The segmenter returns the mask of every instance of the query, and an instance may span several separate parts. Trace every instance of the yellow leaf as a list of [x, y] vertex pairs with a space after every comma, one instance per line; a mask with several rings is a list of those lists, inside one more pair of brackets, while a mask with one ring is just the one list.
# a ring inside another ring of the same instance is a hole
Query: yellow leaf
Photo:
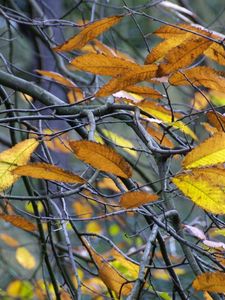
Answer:
[[133, 70], [131, 70], [127, 73], [121, 75], [117, 77], [112, 79], [102, 87], [100, 89], [95, 96], [100, 97], [104, 97], [110, 95], [127, 87], [142, 81], [147, 81], [155, 77], [158, 66], [156, 65], [146, 65], [142, 66], [140, 65], [137, 69]]
[[192, 104], [194, 108], [198, 110], [202, 110], [206, 108], [208, 105], [210, 101], [210, 99], [209, 101], [207, 95], [203, 94], [199, 92], [197, 92], [198, 93], [195, 93], [193, 101], [192, 99]]
[[69, 79], [65, 77], [58, 73], [52, 71], [40, 70], [36, 70], [37, 73], [51, 79], [55, 80], [56, 82], [61, 84], [69, 88], [77, 88], [76, 84], [74, 82]]
[[128, 92], [137, 94], [142, 97], [147, 98], [158, 99], [163, 97], [161, 93], [158, 91], [150, 87], [144, 86], [139, 86], [136, 85], [132, 86], [128, 86], [123, 89]]
[[196, 204], [206, 210], [213, 213], [218, 214], [223, 214], [225, 210], [225, 194], [220, 186], [216, 185], [217, 181], [217, 177], [216, 176], [208, 178], [208, 174], [205, 174], [204, 171], [205, 169], [200, 170], [192, 170], [191, 172], [179, 174], [172, 179], [172, 182], [182, 191], [184, 195], [188, 197]]
[[207, 300], [213, 300], [213, 298], [208, 294], [210, 293], [204, 292], [204, 299]]
[[[106, 286], [103, 282], [99, 277], [93, 277], [82, 281], [83, 284], [81, 289], [84, 294], [88, 294], [92, 296], [94, 295], [92, 294], [99, 294], [103, 293], [107, 291], [107, 287]], [[95, 298], [97, 300], [104, 300], [104, 298], [100, 299], [102, 298], [97, 299]]]
[[12, 225], [22, 229], [24, 230], [31, 231], [31, 232], [36, 230], [36, 226], [34, 224], [20, 216], [16, 215], [10, 215], [0, 214], [0, 219], [1, 219], [12, 224]]
[[161, 77], [162, 76], [169, 74], [177, 70], [185, 67], [189, 65], [197, 59], [199, 55], [201, 55], [212, 43], [212, 41], [208, 40], [205, 38], [200, 37], [196, 37], [195, 39], [191, 38], [186, 40], [182, 43], [176, 47], [171, 49], [167, 54], [165, 58], [166, 63], [163, 63], [159, 65], [157, 76]]
[[111, 264], [114, 267], [127, 279], [130, 280], [136, 280], [138, 277], [139, 270], [139, 266], [128, 260], [121, 254], [113, 248], [112, 252], [111, 250], [109, 254], [113, 256], [115, 260], [112, 261]]
[[121, 206], [128, 209], [128, 208], [132, 208], [140, 206], [144, 204], [158, 200], [158, 196], [155, 194], [150, 194], [146, 192], [142, 191], [133, 191], [135, 192], [130, 192], [124, 193], [120, 199], [120, 203], [119, 201], [120, 206]]
[[99, 75], [111, 76], [115, 76], [122, 73], [129, 72], [130, 70], [134, 70], [141, 67], [139, 65], [125, 59], [117, 57], [107, 56], [103, 54], [95, 54], [91, 53], [91, 54], [82, 55], [77, 57], [73, 60], [70, 63], [78, 69], [84, 71]]
[[52, 49], [55, 51], [59, 52], [66, 51], [70, 51], [76, 49], [80, 49], [85, 46], [88, 42], [96, 38], [96, 37], [104, 32], [114, 25], [115, 25], [124, 17], [122, 16], [113, 16], [105, 18], [94, 22], [84, 26], [86, 27], [77, 34], [68, 40], [64, 43]]
[[209, 111], [207, 113], [207, 117], [209, 121], [209, 122], [212, 126], [216, 127], [218, 131], [225, 131], [225, 115], [220, 114], [219, 112]]
[[195, 67], [191, 69], [183, 70], [181, 74], [181, 72], [176, 72], [169, 77], [169, 83], [172, 85], [186, 85], [203, 86], [210, 89], [225, 93], [225, 79], [221, 74], [221, 73], [209, 67], [203, 66], [198, 66], [200, 67]]
[[182, 115], [177, 113], [174, 113], [174, 122], [172, 122], [172, 116], [171, 111], [156, 103], [148, 101], [143, 101], [139, 103], [138, 102], [137, 106], [144, 111], [152, 115], [152, 116], [161, 120], [165, 123], [179, 129], [183, 132], [189, 135], [194, 139], [197, 140], [197, 137], [193, 131], [186, 125], [181, 121], [178, 121], [178, 119], [182, 117]]
[[19, 245], [18, 241], [9, 235], [4, 233], [0, 233], [0, 239], [6, 244], [11, 247], [18, 247]]
[[[113, 191], [117, 193], [121, 192], [120, 191], [119, 189], [111, 178], [104, 177], [102, 180], [97, 183], [97, 187], [100, 189], [108, 189]], [[123, 182], [119, 183], [122, 184], [122, 183]], [[125, 189], [125, 186], [124, 187]]]
[[216, 272], [207, 272], [197, 276], [192, 285], [194, 289], [195, 289], [198, 291], [203, 291], [220, 293], [224, 293], [225, 291], [225, 284], [224, 286], [225, 278], [225, 273], [223, 273], [218, 271]]
[[108, 146], [89, 141], [70, 141], [69, 143], [72, 149], [78, 158], [95, 168], [105, 172], [109, 172], [113, 174], [121, 177], [128, 178], [132, 176], [132, 170], [130, 166], [123, 157], [119, 155], [116, 151], [109, 147]]
[[[11, 299], [33, 299], [34, 295], [33, 294], [33, 287], [31, 283], [27, 281], [23, 280], [24, 281], [16, 280], [12, 280], [7, 287], [6, 292], [7, 292], [7, 296], [12, 297]], [[7, 298], [8, 300], [8, 297]]]
[[26, 269], [30, 270], [36, 267], [36, 261], [33, 255], [31, 254], [29, 250], [28, 250], [24, 247], [19, 247], [16, 251], [16, 259], [21, 266]]
[[[159, 280], [170, 281], [171, 279], [170, 275], [169, 275], [168, 271], [159, 269], [155, 269], [157, 270], [152, 270], [152, 274], [155, 279]], [[185, 274], [185, 270], [181, 268], [174, 268], [174, 270], [177, 276], [183, 275]]]
[[13, 170], [18, 166], [20, 166], [26, 164], [30, 158], [31, 155], [38, 145], [38, 142], [34, 139], [27, 139], [15, 145], [15, 146], [0, 153], [0, 191], [6, 190], [8, 188], [19, 179], [20, 176], [12, 174], [11, 170]]
[[123, 147], [123, 150], [132, 156], [137, 158], [138, 156], [137, 152], [134, 150], [128, 149], [130, 148], [134, 148], [134, 146], [131, 141], [128, 140], [123, 137], [119, 136], [118, 134], [111, 131], [103, 128], [101, 131], [105, 137], [110, 139], [111, 140], [118, 146]]
[[93, 259], [95, 262], [98, 268], [99, 276], [108, 288], [116, 293], [117, 297], [120, 293], [123, 295], [129, 295], [132, 289], [133, 285], [130, 283], [117, 271], [106, 261], [104, 257], [100, 255], [91, 247], [87, 241], [85, 241], [85, 243], [89, 250]]
[[87, 223], [85, 229], [86, 227], [86, 232], [96, 233], [97, 234], [101, 234], [103, 231], [102, 227], [95, 221], [91, 221]]
[[54, 165], [49, 164], [45, 163], [32, 163], [30, 164], [18, 167], [13, 170], [13, 173], [22, 176], [29, 176], [33, 178], [52, 180], [59, 182], [72, 183], [85, 183], [85, 180], [71, 172], [62, 169]]
[[196, 168], [204, 166], [208, 166], [217, 164], [225, 162], [225, 133], [223, 132], [216, 132], [213, 136], [209, 138], [200, 144], [194, 149], [186, 155], [185, 159], [183, 161], [183, 165], [185, 169]]

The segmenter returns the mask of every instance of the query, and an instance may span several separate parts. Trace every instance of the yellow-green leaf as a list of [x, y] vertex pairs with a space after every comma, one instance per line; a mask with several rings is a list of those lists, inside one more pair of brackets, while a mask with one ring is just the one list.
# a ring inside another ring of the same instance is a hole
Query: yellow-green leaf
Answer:
[[13, 170], [13, 173], [22, 176], [29, 176], [35, 178], [41, 179], [52, 180], [60, 182], [71, 183], [81, 183], [81, 184], [85, 182], [85, 180], [71, 172], [62, 169], [54, 165], [49, 164], [45, 163], [32, 163], [30, 164], [18, 167]]
[[121, 206], [128, 209], [131, 208], [137, 207], [150, 202], [154, 202], [154, 201], [158, 200], [158, 196], [155, 194], [150, 194], [146, 192], [142, 191], [133, 191], [135, 192], [130, 192], [124, 193], [120, 199], [120, 203], [119, 201], [120, 206]]
[[70, 64], [74, 66], [78, 69], [83, 71], [88, 72], [99, 75], [114, 76], [115, 76], [122, 73], [129, 72], [129, 71], [140, 67], [139, 65], [125, 59], [117, 57], [107, 56], [103, 54], [97, 54], [91, 53], [85, 55], [79, 56], [70, 62]]
[[0, 153], [0, 191], [2, 191], [8, 188], [19, 179], [20, 176], [11, 173], [12, 169], [13, 170], [18, 166], [20, 166], [26, 164], [30, 158], [31, 155], [38, 145], [38, 142], [34, 139], [27, 139], [15, 145], [15, 146]]
[[70, 141], [69, 143], [72, 149], [78, 158], [95, 168], [105, 172], [109, 172], [113, 174], [121, 177], [128, 178], [132, 176], [132, 170], [130, 166], [121, 155], [120, 155], [113, 149], [105, 145], [102, 145], [98, 143], [90, 141]]
[[24, 247], [19, 247], [16, 251], [16, 259], [20, 265], [24, 268], [28, 270], [34, 269], [36, 265], [36, 261], [34, 257], [30, 252], [29, 250]]
[[183, 161], [183, 165], [185, 169], [198, 168], [198, 167], [207, 166], [213, 165], [225, 162], [225, 133], [223, 132], [217, 132], [211, 137], [206, 140], [200, 144], [194, 149], [186, 155], [185, 159]]
[[86, 27], [77, 34], [68, 40], [64, 43], [52, 49], [55, 51], [59, 52], [66, 51], [70, 51], [76, 49], [80, 49], [85, 46], [88, 42], [96, 38], [96, 37], [104, 32], [114, 25], [115, 25], [124, 17], [122, 16], [110, 16], [94, 22], [84, 26]]
[[225, 194], [221, 186], [217, 185], [217, 178], [218, 177], [214, 176], [214, 182], [212, 175], [209, 179], [207, 175], [208, 174], [204, 174], [204, 168], [202, 171], [196, 170], [192, 170], [191, 172], [179, 174], [172, 179], [172, 181], [183, 193], [183, 194], [189, 198], [196, 204], [209, 212], [217, 214], [224, 214], [225, 208]]
[[217, 271], [218, 272], [209, 272], [203, 273], [197, 276], [192, 285], [195, 290], [200, 291], [204, 291], [220, 293], [224, 293], [225, 291], [225, 284], [224, 286], [225, 278], [225, 273]]

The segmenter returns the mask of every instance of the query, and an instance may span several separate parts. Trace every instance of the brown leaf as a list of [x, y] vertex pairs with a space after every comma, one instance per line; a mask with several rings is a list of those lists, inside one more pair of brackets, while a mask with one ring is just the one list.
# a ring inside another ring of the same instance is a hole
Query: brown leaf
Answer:
[[127, 209], [132, 208], [138, 207], [144, 204], [158, 200], [158, 196], [155, 194], [150, 194], [146, 192], [142, 191], [133, 191], [135, 192], [130, 192], [124, 193], [120, 199], [119, 205]]
[[174, 145], [172, 141], [166, 136], [164, 132], [160, 130], [160, 128], [158, 124], [151, 123], [151, 124], [152, 125], [147, 127], [147, 132], [160, 144], [165, 147], [172, 148], [174, 147]]
[[223, 273], [218, 271], [216, 272], [207, 272], [197, 276], [192, 285], [194, 289], [195, 289], [198, 291], [204, 291], [220, 293], [224, 293], [225, 291], [225, 284], [224, 286], [225, 278], [225, 273]]
[[172, 85], [186, 85], [203, 86], [207, 88], [225, 93], [225, 79], [221, 74], [221, 73], [209, 67], [204, 66], [200, 66], [191, 69], [185, 70], [183, 70], [181, 74], [181, 72], [177, 72], [170, 76], [169, 79], [169, 83]]
[[69, 88], [77, 88], [76, 84], [71, 80], [67, 78], [56, 72], [43, 70], [36, 70], [37, 73], [42, 75], [48, 78], [55, 80], [56, 82], [61, 84]]
[[31, 232], [35, 230], [36, 230], [36, 226], [34, 224], [20, 216], [16, 215], [10, 215], [0, 214], [0, 219], [1, 219], [12, 224], [12, 225], [22, 229], [24, 230], [31, 231]]
[[74, 66], [78, 69], [83, 71], [88, 72], [99, 75], [111, 76], [115, 76], [119, 74], [127, 72], [131, 70], [135, 70], [135, 69], [140, 67], [139, 65], [132, 62], [124, 59], [122, 58], [109, 56], [102, 54], [95, 54], [92, 53], [80, 56], [79, 56], [70, 62], [70, 64]]
[[100, 97], [104, 97], [112, 94], [118, 91], [123, 90], [128, 86], [135, 84], [142, 81], [147, 81], [155, 77], [158, 66], [156, 65], [151, 65], [141, 66], [140, 64], [140, 67], [127, 73], [123, 74], [122, 75], [112, 79], [102, 87], [100, 89], [95, 96]]
[[100, 20], [96, 21], [85, 26], [85, 28], [77, 34], [68, 40], [64, 43], [54, 48], [53, 49], [53, 50], [58, 52], [69, 51], [76, 49], [80, 49], [85, 46], [88, 42], [96, 38], [96, 37], [104, 32], [114, 25], [115, 25], [124, 17], [122, 16], [109, 16], [111, 17], [104, 18]]
[[45, 163], [32, 163], [30, 164], [18, 167], [12, 171], [14, 173], [21, 176], [29, 176], [33, 178], [52, 180], [59, 182], [72, 183], [85, 183], [85, 180], [71, 172], [62, 169], [54, 165], [49, 164]]
[[121, 155], [120, 155], [113, 149], [105, 145], [102, 145], [98, 143], [90, 141], [70, 141], [69, 143], [72, 149], [78, 158], [95, 168], [105, 172], [109, 172], [113, 174], [121, 177], [128, 178], [132, 176], [132, 170], [130, 166]]
[[207, 113], [207, 117], [209, 121], [209, 122], [212, 126], [216, 127], [218, 131], [225, 131], [225, 115], [220, 114], [219, 112], [209, 111]]
[[204, 50], [204, 55], [205, 55], [211, 59], [215, 61], [219, 64], [221, 65], [225, 65], [225, 51], [223, 45], [220, 45], [216, 43], [212, 43], [212, 44], [205, 52]]

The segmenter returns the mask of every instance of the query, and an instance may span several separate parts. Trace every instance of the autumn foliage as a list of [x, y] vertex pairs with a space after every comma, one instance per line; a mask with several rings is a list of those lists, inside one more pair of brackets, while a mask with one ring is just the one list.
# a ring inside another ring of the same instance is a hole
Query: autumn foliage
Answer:
[[[127, 9], [126, 13], [101, 17], [81, 25], [76, 34], [57, 45], [52, 41], [44, 40], [58, 65], [58, 69], [53, 71], [37, 68], [33, 72], [35, 76], [53, 84], [65, 92], [65, 99], [60, 99], [56, 94], [37, 84], [23, 81], [17, 76], [10, 81], [11, 72], [4, 70], [0, 84], [4, 87], [0, 95], [5, 106], [5, 122], [11, 141], [4, 143], [0, 155], [1, 226], [0, 242], [13, 253], [15, 262], [23, 271], [5, 285], [3, 296], [22, 299], [82, 299], [137, 299], [215, 299], [223, 299], [225, 291], [224, 255], [225, 170], [225, 75], [222, 69], [225, 64], [224, 35], [195, 23], [182, 21], [177, 23], [159, 20], [158, 27], [142, 36], [147, 44], [147, 35], [159, 41], [141, 58], [116, 48], [109, 41], [112, 33], [128, 19], [147, 15]], [[17, 101], [12, 105], [10, 97], [12, 91], [24, 94], [26, 109]], [[27, 247], [25, 242], [36, 243], [36, 249]], [[182, 12], [181, 6], [170, 4], [171, 8]], [[36, 100], [43, 105], [41, 109], [36, 104]], [[149, 14], [148, 19], [156, 21]], [[16, 235], [22, 232], [21, 239]], [[34, 98], [28, 101], [29, 96]]]

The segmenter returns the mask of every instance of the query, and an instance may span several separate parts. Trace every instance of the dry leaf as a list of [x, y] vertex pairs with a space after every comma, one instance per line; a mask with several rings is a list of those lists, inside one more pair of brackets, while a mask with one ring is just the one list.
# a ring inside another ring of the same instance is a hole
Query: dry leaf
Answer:
[[118, 91], [123, 90], [127, 87], [142, 81], [147, 81], [151, 79], [156, 76], [156, 72], [159, 66], [155, 65], [149, 65], [141, 66], [140, 64], [139, 68], [136, 69], [112, 79], [102, 87], [100, 89], [95, 96], [100, 97], [104, 97], [112, 94]]
[[85, 180], [71, 172], [62, 169], [54, 165], [49, 164], [45, 163], [34, 163], [30, 164], [18, 167], [13, 170], [13, 173], [22, 176], [29, 176], [33, 178], [52, 180], [59, 182], [70, 183], [81, 183], [79, 184], [85, 183]]
[[98, 143], [89, 141], [70, 141], [69, 143], [72, 149], [78, 158], [95, 168], [105, 172], [109, 172], [113, 174], [121, 177], [128, 178], [132, 176], [132, 170], [130, 166], [123, 157], [118, 154], [115, 150], [105, 145], [102, 145]]
[[205, 240], [206, 238], [206, 237], [203, 231], [196, 227], [188, 225], [183, 225], [187, 232], [197, 238], [201, 240]]
[[78, 69], [83, 71], [88, 72], [99, 75], [111, 76], [115, 76], [122, 73], [129, 72], [130, 70], [134, 70], [141, 67], [137, 64], [132, 62], [118, 57], [107, 56], [103, 54], [96, 54], [90, 53], [92, 54], [88, 54], [76, 57], [75, 59], [70, 62], [70, 64], [74, 66]]
[[198, 291], [204, 291], [220, 293], [224, 293], [225, 291], [225, 284], [224, 286], [225, 279], [225, 273], [220, 272], [216, 271], [218, 272], [207, 272], [197, 276], [192, 285], [194, 289], [195, 289]]
[[82, 90], [78, 88], [74, 89], [76, 88], [72, 89], [69, 89], [71, 90], [67, 93], [67, 97], [70, 104], [73, 104], [78, 102], [84, 100], [84, 95]]
[[150, 124], [152, 125], [147, 127], [147, 131], [157, 142], [158, 143], [163, 146], [169, 148], [173, 148], [174, 146], [173, 142], [166, 136], [164, 132], [160, 130], [160, 126], [158, 124], [152, 123]]
[[181, 72], [176, 72], [169, 77], [169, 83], [172, 85], [186, 85], [203, 86], [210, 89], [225, 93], [225, 79], [221, 74], [221, 73], [209, 67], [203, 66], [198, 66], [200, 67], [195, 67], [190, 69], [184, 70]]
[[205, 93], [196, 92], [194, 96], [194, 100], [193, 98], [191, 105], [192, 104], [194, 108], [198, 110], [202, 110], [206, 108], [208, 105], [210, 101], [207, 96], [207, 95], [203, 94]]
[[36, 265], [36, 261], [34, 257], [30, 252], [29, 250], [24, 247], [19, 247], [16, 251], [16, 259], [19, 264], [24, 268], [28, 270], [34, 269]]
[[158, 91], [150, 87], [145, 86], [141, 86], [133, 85], [132, 86], [128, 86], [124, 88], [124, 90], [130, 93], [134, 93], [142, 97], [146, 98], [159, 99], [163, 97], [163, 95]]
[[26, 164], [30, 158], [31, 155], [38, 145], [38, 142], [34, 139], [27, 139], [17, 144], [11, 148], [4, 151], [0, 153], [0, 191], [6, 190], [8, 188], [19, 179], [20, 176], [12, 174], [11, 170], [14, 170], [17, 166], [21, 166]]
[[117, 24], [123, 17], [124, 16], [113, 16], [105, 18], [104, 18], [94, 22], [87, 25], [86, 24], [83, 30], [82, 30], [77, 34], [68, 40], [64, 43], [54, 48], [53, 49], [53, 50], [58, 52], [69, 51], [76, 49], [80, 49], [85, 46], [88, 42], [94, 39], [101, 34], [107, 30], [111, 27]]
[[36, 70], [37, 73], [42, 75], [48, 78], [55, 80], [56, 82], [61, 84], [69, 88], [77, 88], [76, 84], [71, 80], [56, 72], [43, 70]]
[[219, 112], [209, 111], [207, 113], [207, 117], [209, 121], [209, 122], [212, 126], [216, 127], [218, 131], [225, 131], [225, 115], [220, 114]]
[[25, 230], [30, 231], [32, 232], [36, 230], [36, 226], [34, 224], [20, 216], [16, 215], [8, 215], [0, 214], [0, 219], [1, 219], [12, 224], [12, 225], [22, 229]]
[[119, 205], [123, 207], [128, 209], [130, 208], [134, 208], [150, 202], [154, 202], [154, 201], [158, 200], [158, 196], [155, 194], [150, 194], [146, 192], [142, 191], [133, 191], [135, 192], [130, 192], [124, 193], [120, 199]]
[[217, 132], [211, 137], [206, 140], [200, 144], [194, 149], [188, 153], [183, 161], [183, 166], [185, 169], [196, 168], [204, 166], [208, 166], [217, 164], [225, 162], [225, 133], [223, 132]]
[[212, 41], [205, 39], [207, 38], [198, 37], [194, 39], [191, 38], [185, 41], [176, 47], [171, 49], [167, 54], [165, 58], [166, 63], [159, 64], [159, 68], [157, 74], [158, 77], [164, 76], [169, 74], [177, 70], [185, 67], [189, 65], [197, 59], [199, 55], [201, 55], [212, 43]]

